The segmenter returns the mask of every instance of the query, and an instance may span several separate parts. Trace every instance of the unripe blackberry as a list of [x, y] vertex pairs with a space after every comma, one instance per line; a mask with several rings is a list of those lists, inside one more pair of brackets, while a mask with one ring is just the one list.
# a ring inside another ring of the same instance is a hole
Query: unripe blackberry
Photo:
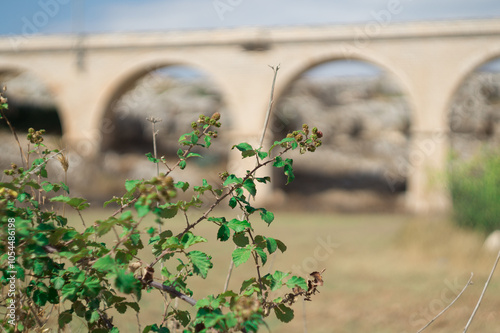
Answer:
[[211, 119], [215, 119], [213, 120], [217, 121], [219, 120], [221, 116], [219, 112], [215, 112], [212, 116]]
[[322, 138], [323, 137], [323, 133], [321, 131], [317, 131], [317, 136], [318, 138]]
[[295, 140], [299, 142], [303, 140], [303, 138], [302, 134], [299, 134], [295, 136]]
[[192, 128], [195, 129], [196, 129], [198, 125], [197, 124], [196, 122], [192, 122], [191, 125]]
[[313, 127], [312, 132], [312, 134], [317, 134], [318, 129], [316, 128], [318, 127]]

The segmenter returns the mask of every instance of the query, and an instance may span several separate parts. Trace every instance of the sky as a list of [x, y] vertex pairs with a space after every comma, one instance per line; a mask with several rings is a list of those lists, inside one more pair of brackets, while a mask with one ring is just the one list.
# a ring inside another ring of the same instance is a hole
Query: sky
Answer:
[[[276, 26], [359, 24], [384, 19], [393, 23], [409, 21], [500, 18], [500, 0], [123, 0], [122, 0], [1, 0], [0, 36], [48, 34], [58, 34], [120, 32], [132, 32], [229, 28], [245, 26], [271, 27]], [[370, 75], [377, 74], [378, 70], [373, 66], [356, 63], [321, 68], [314, 73], [323, 73], [328, 76], [333, 74]], [[500, 61], [496, 61], [493, 68], [500, 71]]]
[[187, 29], [228, 28], [242, 26], [280, 26], [361, 23], [379, 19], [381, 14], [392, 8], [397, 8], [390, 16], [390, 22], [492, 18], [500, 18], [500, 0], [494, 0], [311, 0], [131, 0], [3, 0], [1, 6], [0, 35], [25, 34], [95, 33], [106, 32], [183, 30]]

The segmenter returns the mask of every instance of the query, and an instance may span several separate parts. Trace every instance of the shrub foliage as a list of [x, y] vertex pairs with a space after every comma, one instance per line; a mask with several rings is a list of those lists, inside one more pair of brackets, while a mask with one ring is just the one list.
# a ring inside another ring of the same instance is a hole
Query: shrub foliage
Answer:
[[[85, 222], [80, 212], [88, 208], [89, 204], [84, 198], [74, 197], [65, 182], [48, 180], [48, 163], [60, 163], [65, 172], [69, 166], [63, 151], [46, 147], [43, 141], [43, 130], [29, 129], [27, 151], [18, 141], [23, 161], [22, 167], [14, 164], [5, 173], [9, 180], [0, 184], [0, 263], [2, 290], [0, 305], [6, 309], [0, 323], [7, 332], [45, 331], [51, 317], [55, 317], [58, 328], [63, 329], [77, 317], [82, 318], [90, 332], [117, 332], [110, 310], [122, 315], [139, 312], [141, 295], [146, 290], [158, 291], [158, 306], [164, 303], [158, 289], [165, 291], [172, 298], [177, 297], [193, 306], [193, 311], [183, 311], [171, 306], [156, 323], [142, 323], [143, 332], [170, 332], [173, 326], [187, 332], [217, 331], [222, 332], [256, 332], [270, 313], [285, 323], [293, 319], [292, 304], [299, 298], [309, 299], [323, 283], [320, 272], [314, 272], [308, 277], [293, 276], [288, 272], [276, 271], [263, 275], [262, 268], [274, 252], [286, 252], [286, 245], [277, 239], [258, 234], [252, 229], [255, 223], [271, 224], [274, 219], [273, 213], [252, 203], [250, 199], [257, 194], [257, 183], [268, 184], [271, 178], [256, 176], [257, 171], [268, 165], [282, 169], [289, 183], [294, 180], [293, 161], [285, 156], [290, 150], [298, 149], [303, 153], [315, 151], [321, 144], [321, 132], [306, 125], [265, 150], [244, 142], [233, 146], [244, 159], [255, 159], [255, 167], [241, 176], [225, 171], [220, 174], [220, 182], [212, 185], [205, 178], [194, 184], [172, 178], [173, 170], [184, 170], [189, 160], [202, 157], [193, 151], [194, 147], [209, 148], [216, 137], [221, 115], [217, 113], [210, 117], [202, 116], [191, 124], [191, 130], [180, 137], [176, 162], [147, 153], [148, 160], [166, 170], [148, 179], [126, 180], [124, 196], [111, 198], [105, 205], [118, 205], [115, 213], [91, 223]], [[235, 268], [248, 261], [254, 262], [255, 269], [238, 290], [223, 290], [217, 295], [194, 295], [189, 287], [193, 277], [206, 278], [213, 268], [210, 254], [203, 251], [202, 244], [208, 240], [195, 232], [200, 223], [211, 223], [218, 242], [230, 249]], [[85, 227], [80, 233], [65, 216], [61, 207], [79, 212]], [[227, 205], [232, 209], [240, 211], [241, 218], [228, 218], [216, 215], [213, 209], [220, 205]], [[148, 264], [137, 256], [142, 248], [148, 248], [156, 258]], [[163, 223], [179, 214], [185, 215], [185, 223], [177, 225]], [[154, 216], [155, 226], [146, 227], [142, 224], [146, 216]], [[4, 121], [8, 102], [2, 97], [0, 112]], [[187, 200], [177, 199], [179, 191], [189, 195]], [[169, 269], [160, 267], [160, 262], [170, 261]], [[194, 219], [186, 213], [194, 210], [198, 213]], [[102, 238], [107, 235], [115, 241], [106, 243]]]
[[484, 150], [474, 159], [468, 162], [455, 162], [450, 171], [449, 178], [450, 190], [455, 216], [455, 221], [459, 226], [474, 229], [485, 233], [489, 233], [500, 228], [500, 155], [498, 151]]

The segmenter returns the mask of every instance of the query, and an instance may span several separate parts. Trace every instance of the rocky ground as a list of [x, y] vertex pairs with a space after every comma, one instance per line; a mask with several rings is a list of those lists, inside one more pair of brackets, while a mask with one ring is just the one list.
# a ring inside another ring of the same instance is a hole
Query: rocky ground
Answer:
[[[294, 160], [297, 182], [284, 186], [283, 177], [275, 175], [275, 184], [280, 190], [273, 200], [276, 205], [293, 200], [297, 207], [343, 210], [396, 210], [401, 206], [405, 185], [405, 175], [399, 172], [398, 167], [407, 157], [411, 131], [410, 109], [404, 96], [396, 83], [387, 75], [366, 77], [348, 77], [331, 79], [303, 77], [296, 81], [285, 96], [276, 104], [275, 116], [269, 130], [276, 138], [284, 136], [287, 132], [301, 127], [303, 123], [318, 124], [324, 134], [324, 145], [319, 153]], [[178, 148], [176, 143], [179, 135], [189, 130], [189, 124], [201, 114], [211, 114], [216, 111], [226, 115], [223, 98], [212, 83], [202, 78], [172, 78], [159, 73], [152, 73], [147, 75], [131, 90], [122, 97], [108, 114], [114, 129], [102, 141], [102, 155], [92, 161], [85, 161], [74, 155], [69, 177], [78, 192], [99, 201], [122, 192], [124, 179], [147, 177], [156, 171], [142, 156], [152, 150], [151, 123], [146, 120], [147, 115], [163, 119], [157, 125], [159, 132], [159, 152], [167, 156], [173, 156]], [[462, 158], [470, 158], [483, 144], [500, 145], [500, 74], [477, 72], [458, 90], [452, 104], [450, 119], [450, 139], [453, 150]], [[21, 123], [22, 119], [49, 119], [42, 127], [50, 127], [52, 143], [61, 145], [57, 121], [49, 117], [56, 114], [50, 97], [41, 84], [27, 75], [0, 77], [0, 81], [7, 81], [13, 119], [17, 121], [21, 132], [31, 125]], [[226, 152], [232, 143], [222, 135], [207, 157], [190, 165], [192, 181], [199, 177], [217, 179], [217, 173], [224, 169], [227, 162]], [[0, 142], [2, 154], [0, 167], [5, 168], [11, 160], [18, 158], [18, 151], [4, 129]], [[230, 119], [224, 118], [224, 125], [230, 127]], [[41, 111], [45, 116], [38, 118]]]

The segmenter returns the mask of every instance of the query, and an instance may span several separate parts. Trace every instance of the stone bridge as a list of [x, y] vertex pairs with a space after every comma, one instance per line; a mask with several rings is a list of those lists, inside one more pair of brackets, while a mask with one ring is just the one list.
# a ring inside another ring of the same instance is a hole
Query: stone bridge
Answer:
[[38, 76], [46, 85], [55, 98], [61, 121], [64, 141], [82, 154], [91, 155], [99, 152], [104, 117], [118, 98], [141, 76], [158, 68], [171, 65], [186, 65], [200, 70], [212, 78], [222, 93], [227, 108], [231, 114], [233, 132], [256, 142], [260, 134], [269, 98], [272, 72], [267, 66], [281, 64], [276, 90], [277, 99], [294, 80], [311, 67], [334, 60], [355, 59], [373, 64], [392, 74], [401, 85], [411, 109], [411, 144], [407, 168], [407, 208], [421, 213], [447, 209], [449, 201], [445, 186], [434, 176], [445, 171], [448, 145], [450, 100], [467, 75], [486, 62], [500, 56], [500, 20], [483, 20], [420, 22], [392, 24], [379, 20], [360, 25], [264, 28], [245, 28], [199, 31], [178, 31], [151, 33], [102, 34], [84, 36], [62, 35], [41, 36], [37, 35], [0, 37], [0, 71], [28, 71]]

